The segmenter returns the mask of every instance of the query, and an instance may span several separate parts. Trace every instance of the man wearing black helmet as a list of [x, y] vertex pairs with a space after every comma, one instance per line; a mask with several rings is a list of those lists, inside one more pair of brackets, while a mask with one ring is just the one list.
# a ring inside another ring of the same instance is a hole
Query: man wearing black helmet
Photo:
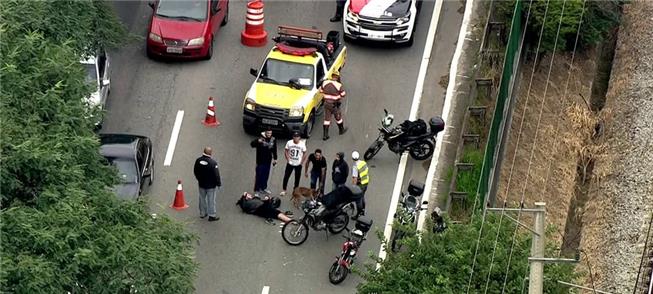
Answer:
[[236, 204], [236, 205], [240, 206], [243, 212], [256, 215], [265, 218], [267, 222], [272, 222], [271, 220], [276, 218], [284, 222], [288, 222], [292, 220], [286, 213], [282, 213], [278, 208], [280, 204], [280, 199], [275, 197], [276, 198], [271, 198], [267, 195], [262, 199], [247, 192], [244, 192], [241, 197]]
[[339, 187], [345, 184], [347, 181], [349, 171], [349, 167], [345, 159], [345, 152], [338, 152], [334, 161], [332, 165], [332, 191]]

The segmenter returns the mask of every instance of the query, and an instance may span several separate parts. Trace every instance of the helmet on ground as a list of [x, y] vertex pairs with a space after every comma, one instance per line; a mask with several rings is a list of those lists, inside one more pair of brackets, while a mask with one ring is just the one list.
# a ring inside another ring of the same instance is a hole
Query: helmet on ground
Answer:
[[353, 151], [352, 154], [352, 159], [354, 160], [358, 160], [360, 157], [360, 155], [358, 151]]
[[275, 208], [279, 208], [281, 203], [281, 199], [277, 197], [272, 197], [271, 202], [273, 207]]

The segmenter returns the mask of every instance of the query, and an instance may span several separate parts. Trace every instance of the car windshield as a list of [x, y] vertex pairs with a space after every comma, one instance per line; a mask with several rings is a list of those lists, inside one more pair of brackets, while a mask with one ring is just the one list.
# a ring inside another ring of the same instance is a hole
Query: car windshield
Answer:
[[161, 17], [178, 19], [181, 20], [191, 20], [202, 21], [206, 19], [208, 12], [207, 0], [174, 0], [170, 1], [166, 0], [160, 0], [156, 11], [156, 15]]
[[95, 65], [93, 64], [84, 63], [83, 65], [85, 69], [86, 73], [86, 79], [88, 83], [92, 83], [95, 84], [98, 82], [97, 79], [98, 78]]
[[261, 81], [286, 85], [290, 82], [291, 79], [295, 79], [300, 84], [305, 87], [311, 88], [313, 86], [314, 70], [313, 65], [307, 64], [295, 63], [274, 59], [267, 59], [261, 71], [260, 75]]
[[136, 165], [135, 161], [124, 159], [113, 159], [110, 163], [118, 169], [120, 179], [126, 184], [132, 184], [137, 183], [138, 174]]

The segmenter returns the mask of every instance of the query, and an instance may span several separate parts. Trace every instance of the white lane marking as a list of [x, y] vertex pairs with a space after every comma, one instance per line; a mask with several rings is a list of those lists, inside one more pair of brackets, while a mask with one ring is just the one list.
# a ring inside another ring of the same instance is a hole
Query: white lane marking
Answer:
[[[426, 73], [433, 48], [434, 40], [444, 0], [436, 0], [433, 11], [422, 58], [419, 70], [410, 112], [409, 119], [414, 120], [416, 119], [423, 92]], [[401, 157], [390, 202], [384, 230], [384, 236], [386, 240], [389, 240], [392, 230], [392, 225], [395, 213], [397, 208], [400, 195], [407, 162], [407, 154], [403, 153]], [[382, 245], [378, 255], [380, 259], [385, 259], [387, 253]], [[376, 268], [380, 268], [380, 263], [377, 263]]]
[[[463, 50], [464, 40], [468, 32], [474, 0], [467, 0], [464, 14], [455, 51], [452, 60], [449, 73], [449, 81], [445, 97], [445, 102], [443, 108], [442, 118], [445, 122], [445, 126], [449, 123], [448, 119], [452, 102], [454, 95], [456, 83], [455, 82], [457, 74], [459, 60]], [[427, 175], [424, 192], [424, 195], [430, 195], [432, 191], [436, 191], [441, 183], [440, 181], [433, 186], [433, 181], [437, 167], [442, 146], [443, 140], [446, 136], [450, 136], [450, 128], [446, 128], [443, 134], [437, 138], [434, 151]], [[420, 232], [424, 230], [425, 221], [427, 216], [428, 210], [422, 212], [420, 210], [417, 220], [417, 231]], [[431, 206], [436, 204], [428, 202]]]
[[261, 294], [268, 294], [270, 289], [270, 287], [268, 286], [264, 286], [262, 290]]
[[178, 110], [175, 121], [173, 127], [164, 162], [164, 166], [170, 166], [173, 156], [181, 126], [183, 120], [184, 112], [183, 110]]

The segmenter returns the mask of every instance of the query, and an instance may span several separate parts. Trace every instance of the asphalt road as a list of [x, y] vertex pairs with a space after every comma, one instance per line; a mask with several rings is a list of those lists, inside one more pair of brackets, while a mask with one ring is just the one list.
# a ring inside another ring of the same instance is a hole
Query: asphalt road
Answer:
[[[244, 214], [234, 205], [242, 191], [251, 191], [253, 184], [255, 153], [248, 145], [252, 138], [242, 131], [242, 99], [254, 79], [248, 72], [250, 67], [258, 67], [272, 44], [257, 49], [240, 45], [240, 32], [244, 27], [245, 1], [231, 1], [229, 23], [218, 34], [213, 59], [209, 61], [171, 62], [152, 61], [146, 57], [144, 39], [151, 11], [144, 1], [115, 1], [114, 8], [131, 33], [144, 38], [112, 54], [113, 77], [103, 132], [124, 132], [145, 135], [152, 138], [156, 157], [154, 185], [146, 191], [153, 213], [169, 215], [186, 223], [188, 228], [198, 233], [200, 240], [196, 247], [196, 257], [201, 267], [195, 284], [197, 293], [260, 293], [264, 286], [269, 286], [270, 293], [353, 293], [360, 279], [354, 274], [337, 287], [328, 282], [328, 269], [338, 253], [343, 239], [339, 236], [326, 236], [324, 232], [311, 231], [307, 242], [299, 247], [290, 247], [281, 239], [279, 224], [267, 226], [261, 218]], [[408, 116], [433, 4], [430, 0], [422, 6], [414, 45], [409, 48], [384, 47], [378, 44], [349, 44], [348, 60], [342, 73], [349, 101], [345, 120], [350, 132], [338, 137], [336, 126], [331, 127], [331, 139], [325, 143], [321, 139], [321, 128], [316, 128], [307, 143], [308, 149], [323, 148], [330, 166], [336, 152], [364, 151], [377, 134], [376, 128], [385, 108], [394, 113], [398, 122]], [[447, 74], [461, 18], [459, 2], [445, 2], [434, 49], [435, 56], [430, 65], [422, 112], [424, 118], [441, 113], [444, 91], [437, 83], [442, 75]], [[340, 25], [327, 21], [336, 7], [332, 1], [306, 2], [268, 2], [265, 8], [266, 29], [272, 35], [279, 24], [319, 28], [324, 31], [341, 30]], [[221, 171], [224, 186], [217, 196], [219, 221], [211, 223], [198, 218], [197, 186], [192, 173], [192, 165], [204, 146], [212, 146]], [[371, 185], [367, 193], [367, 215], [373, 219], [375, 229], [384, 225], [395, 178], [399, 156], [385, 149], [370, 162]], [[164, 166], [163, 162], [175, 119], [179, 110], [185, 111], [171, 166]], [[209, 95], [216, 99], [217, 115], [222, 125], [216, 128], [205, 128], [200, 122], [204, 117]], [[168, 208], [173, 198], [178, 178], [183, 181], [185, 196], [190, 208], [180, 212]], [[407, 177], [424, 178], [429, 163], [409, 163]], [[269, 181], [274, 192], [280, 191], [284, 163], [283, 159]], [[360, 252], [378, 252], [380, 243], [372, 233]], [[365, 254], [360, 254], [358, 262], [370, 262]], [[302, 178], [301, 186], [308, 186], [308, 179]], [[284, 202], [281, 209], [289, 209], [289, 204]]]

